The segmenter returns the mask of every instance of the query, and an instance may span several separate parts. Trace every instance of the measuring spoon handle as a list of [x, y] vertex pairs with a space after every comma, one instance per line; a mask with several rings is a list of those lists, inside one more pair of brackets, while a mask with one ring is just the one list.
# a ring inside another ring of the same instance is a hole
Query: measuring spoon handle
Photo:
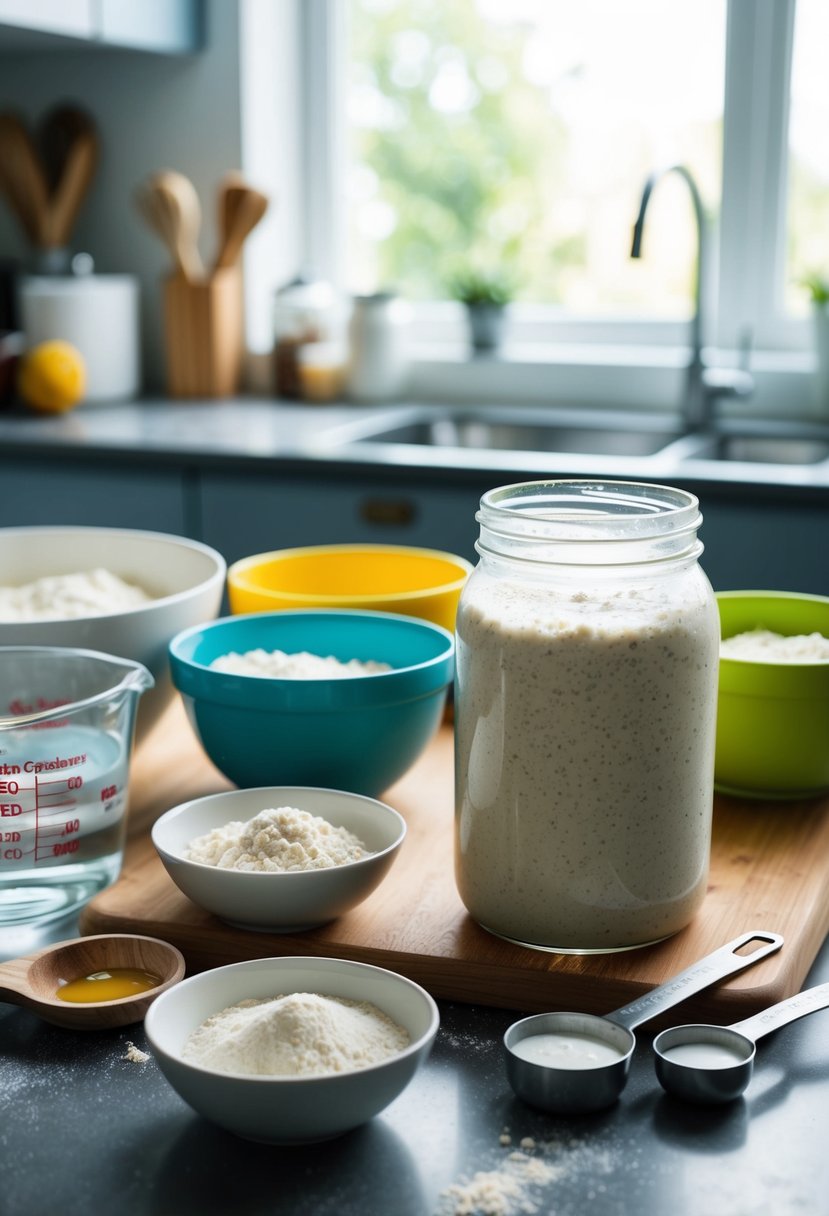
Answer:
[[[642, 997], [607, 1015], [607, 1019], [630, 1030], [671, 1008], [685, 999], [718, 981], [743, 970], [778, 950], [784, 944], [782, 935], [766, 931], [749, 931], [706, 956]], [[749, 954], [737, 954], [740, 948], [755, 940], [763, 944]]]
[[810, 1014], [829, 1007], [829, 982], [801, 992], [766, 1009], [757, 1014], [730, 1026], [731, 1029], [755, 1041], [777, 1029]]

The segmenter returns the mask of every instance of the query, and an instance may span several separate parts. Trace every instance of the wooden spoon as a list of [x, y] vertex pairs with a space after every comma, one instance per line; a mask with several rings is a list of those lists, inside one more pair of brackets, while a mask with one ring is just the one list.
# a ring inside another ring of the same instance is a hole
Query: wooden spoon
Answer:
[[149, 178], [149, 188], [156, 196], [158, 208], [166, 218], [166, 224], [172, 239], [171, 247], [178, 271], [191, 283], [203, 280], [204, 269], [198, 246], [198, 236], [201, 223], [201, 209], [196, 189], [187, 177], [173, 170], [163, 170]]
[[48, 183], [36, 147], [23, 120], [16, 113], [7, 112], [0, 114], [0, 184], [31, 243], [37, 246], [43, 245], [48, 225]]
[[[96, 1029], [117, 1027], [140, 1022], [154, 998], [184, 978], [185, 962], [180, 952], [167, 942], [146, 936], [117, 934], [85, 937], [55, 944], [27, 956], [0, 964], [0, 1001], [27, 1007], [47, 1022], [70, 1029]], [[152, 989], [115, 1000], [73, 1004], [59, 999], [56, 994], [62, 983], [114, 968], [139, 968], [161, 977], [161, 982]]]
[[268, 206], [267, 196], [241, 182], [226, 182], [221, 195], [222, 229], [220, 237], [221, 243], [214, 269], [228, 268], [235, 265], [241, 253], [242, 247], [249, 234], [262, 218]]

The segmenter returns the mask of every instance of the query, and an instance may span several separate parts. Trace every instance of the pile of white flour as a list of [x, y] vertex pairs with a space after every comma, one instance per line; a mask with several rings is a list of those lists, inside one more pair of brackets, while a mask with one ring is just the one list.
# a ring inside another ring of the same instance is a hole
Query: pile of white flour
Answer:
[[311, 993], [297, 993], [270, 998], [244, 1000], [213, 1015], [192, 1032], [183, 1046], [182, 1057], [189, 1062], [218, 1071], [257, 1076], [320, 1076], [374, 1065], [405, 1049], [411, 1040], [407, 1031], [372, 1004]]
[[20, 586], [0, 586], [0, 620], [10, 622], [52, 619], [69, 619], [105, 615], [146, 604], [153, 599], [143, 588], [127, 582], [107, 569], [97, 568], [92, 570], [53, 576], [46, 576]]
[[336, 827], [323, 818], [301, 809], [288, 806], [263, 810], [247, 822], [232, 821], [190, 842], [185, 855], [190, 860], [224, 869], [287, 872], [329, 868], [360, 860], [370, 852], [362, 841], [343, 827]]
[[759, 662], [780, 663], [812, 663], [829, 661], [829, 639], [817, 632], [806, 635], [785, 636], [768, 630], [756, 629], [735, 635], [722, 641], [720, 652], [722, 658]]
[[270, 652], [261, 648], [242, 653], [232, 652], [219, 656], [210, 663], [211, 669], [234, 674], [249, 675], [288, 679], [318, 679], [345, 678], [382, 673], [391, 670], [390, 665], [381, 661], [352, 659], [344, 662], [333, 656], [322, 656], [303, 651], [291, 654], [278, 650]]

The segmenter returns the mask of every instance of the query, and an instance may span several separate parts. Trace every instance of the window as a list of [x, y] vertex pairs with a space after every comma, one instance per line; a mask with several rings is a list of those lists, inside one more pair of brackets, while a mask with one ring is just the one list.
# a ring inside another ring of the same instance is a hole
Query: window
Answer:
[[[466, 375], [461, 311], [449, 301], [452, 274], [468, 252], [482, 262], [507, 262], [517, 284], [507, 359], [514, 387], [530, 365], [573, 362], [594, 369], [601, 356], [654, 371], [653, 403], [664, 398], [670, 369], [684, 366], [696, 276], [696, 234], [689, 192], [677, 174], [660, 180], [648, 208], [642, 260], [629, 259], [631, 232], [646, 176], [670, 163], [689, 167], [707, 208], [706, 340], [722, 362], [733, 362], [749, 342], [762, 413], [765, 375], [778, 397], [785, 376], [788, 407], [806, 395], [813, 357], [804, 275], [829, 269], [829, 165], [823, 152], [829, 84], [820, 56], [829, 39], [829, 6], [821, 0], [506, 0], [300, 0], [292, 9], [301, 46], [302, 145], [296, 262], [355, 292], [393, 284], [414, 303], [423, 362], [445, 366], [433, 384]], [[473, 389], [506, 383], [497, 367]], [[611, 374], [602, 383], [603, 400], [617, 391]], [[652, 403], [638, 385], [635, 400]]]
[[456, 266], [500, 270], [514, 280], [518, 300], [552, 306], [578, 317], [684, 317], [694, 289], [696, 237], [687, 189], [679, 178], [666, 179], [648, 214], [647, 259], [629, 258], [632, 226], [644, 182], [655, 167], [678, 162], [690, 167], [704, 196], [718, 202], [720, 191], [725, 35], [725, 0], [624, 0], [581, 0], [578, 4], [531, 0], [463, 0], [438, 5], [432, 0], [350, 0], [346, 110], [350, 152], [347, 171], [349, 282], [371, 287], [392, 282], [411, 299], [438, 299], [445, 296]]
[[829, 275], [829, 160], [826, 153], [826, 133], [829, 128], [829, 82], [826, 71], [825, 55], [829, 42], [829, 9], [824, 0], [798, 0], [792, 65], [791, 102], [788, 135], [788, 158], [789, 162], [786, 287], [786, 307], [794, 314], [803, 313], [805, 302], [800, 286], [809, 275]]

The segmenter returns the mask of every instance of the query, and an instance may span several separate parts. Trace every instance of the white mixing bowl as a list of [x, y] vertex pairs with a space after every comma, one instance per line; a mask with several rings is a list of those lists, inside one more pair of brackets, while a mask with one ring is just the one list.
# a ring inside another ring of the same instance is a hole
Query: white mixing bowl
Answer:
[[[283, 957], [261, 959], [228, 965], [190, 977], [159, 996], [145, 1018], [147, 1040], [162, 1072], [179, 1095], [205, 1118], [246, 1139], [275, 1144], [306, 1143], [335, 1137], [370, 1120], [402, 1093], [429, 1054], [440, 1024], [437, 1006], [429, 994], [417, 984], [393, 972], [362, 963], [330, 958]], [[317, 1076], [265, 1076], [218, 1072], [182, 1059], [182, 1050], [189, 1035], [207, 1018], [240, 1001], [306, 992], [373, 1004], [410, 1033], [409, 1046], [377, 1064]]]
[[227, 566], [219, 552], [191, 539], [158, 533], [100, 527], [39, 527], [0, 528], [0, 586], [21, 586], [41, 578], [103, 568], [144, 589], [154, 599], [143, 605], [101, 616], [27, 621], [0, 621], [0, 645], [53, 646], [83, 648], [134, 660], [149, 668], [156, 686], [141, 698], [136, 737], [144, 735], [171, 702], [175, 692], [170, 677], [167, 650], [170, 640], [182, 629], [211, 620], [218, 614]]

